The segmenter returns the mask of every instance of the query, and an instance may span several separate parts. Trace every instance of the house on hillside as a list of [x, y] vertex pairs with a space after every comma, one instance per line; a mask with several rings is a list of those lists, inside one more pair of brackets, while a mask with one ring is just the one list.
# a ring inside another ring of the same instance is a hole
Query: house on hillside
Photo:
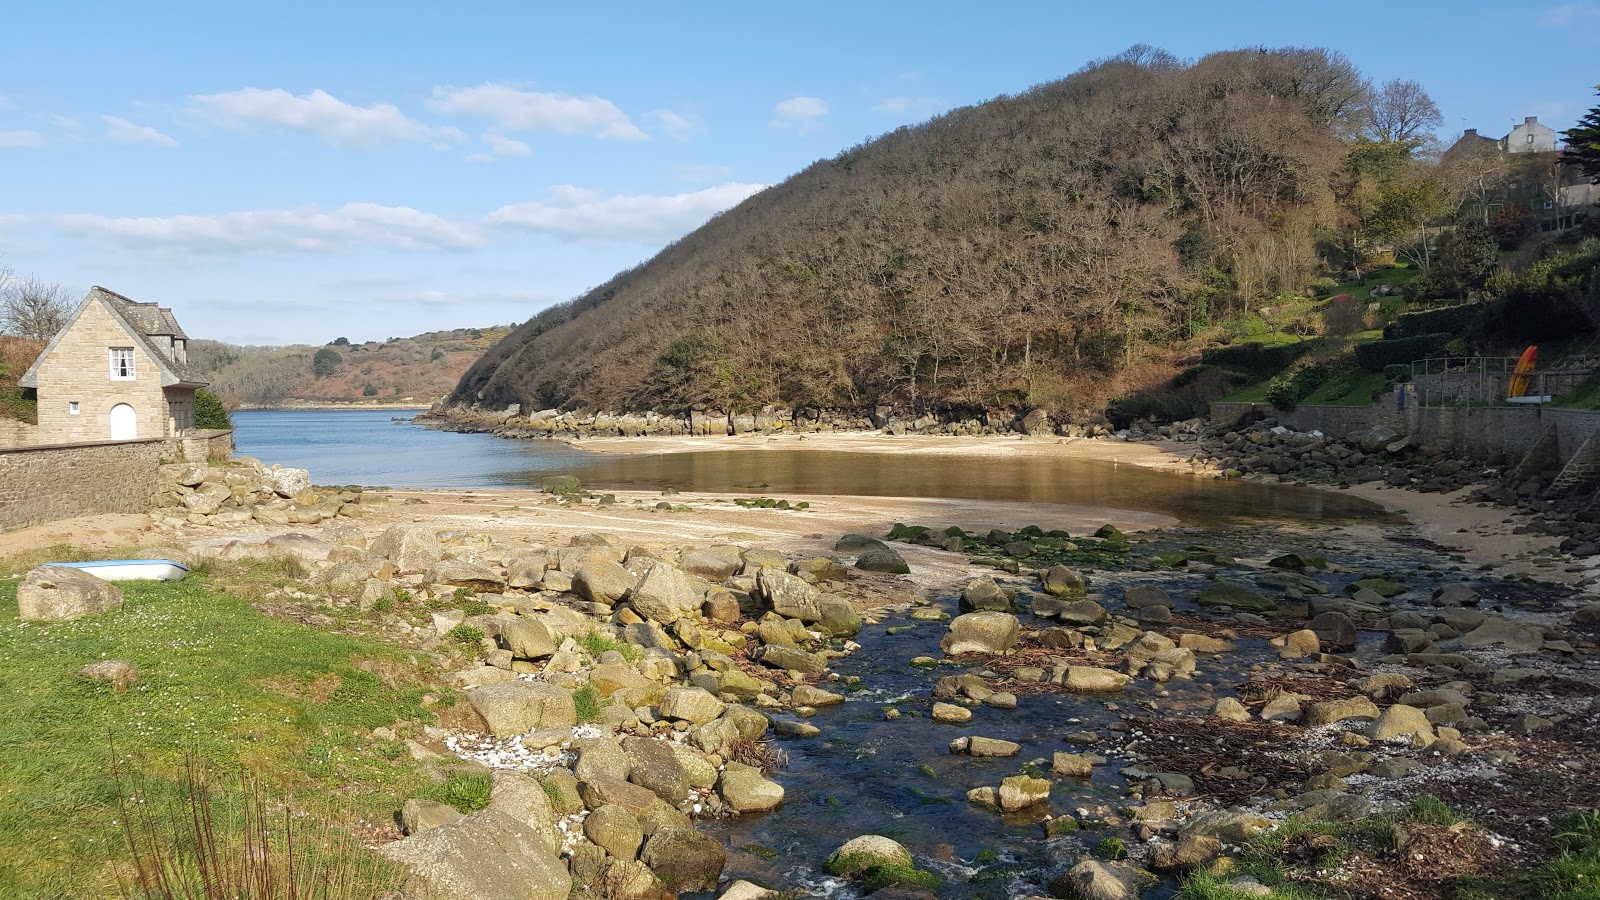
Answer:
[[1487, 222], [1508, 206], [1519, 206], [1526, 210], [1541, 231], [1559, 232], [1576, 226], [1592, 213], [1595, 202], [1600, 201], [1600, 190], [1574, 167], [1563, 166], [1556, 131], [1529, 115], [1502, 138], [1494, 139], [1469, 128], [1440, 157], [1445, 166], [1460, 168], [1476, 186], [1462, 210], [1482, 217]]
[[194, 428], [195, 391], [209, 384], [187, 361], [187, 337], [167, 307], [138, 302], [96, 285], [19, 381], [20, 386], [34, 389], [37, 395], [38, 443], [52, 444], [181, 437]]

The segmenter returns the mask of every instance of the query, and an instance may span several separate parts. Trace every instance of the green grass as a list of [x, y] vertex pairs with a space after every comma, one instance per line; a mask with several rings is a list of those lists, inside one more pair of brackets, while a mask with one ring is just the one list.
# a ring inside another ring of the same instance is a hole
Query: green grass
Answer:
[[608, 698], [603, 697], [593, 685], [585, 684], [572, 693], [575, 706], [576, 720], [580, 723], [594, 723], [600, 721], [602, 711], [609, 703]]
[[601, 631], [596, 630], [585, 633], [577, 639], [577, 643], [587, 654], [596, 659], [604, 653], [613, 650], [622, 653], [627, 661], [633, 662], [643, 657], [643, 653], [637, 646], [625, 641], [620, 641]]
[[[381, 645], [266, 617], [241, 597], [205, 585], [206, 566], [183, 582], [126, 583], [124, 609], [66, 624], [21, 623], [17, 618], [16, 581], [0, 582], [0, 692], [7, 710], [0, 722], [0, 885], [12, 886], [17, 896], [100, 896], [115, 882], [108, 867], [127, 853], [117, 824], [117, 768], [147, 784], [181, 782], [187, 755], [213, 773], [254, 772], [263, 788], [299, 809], [342, 810], [338, 814], [382, 822], [425, 780], [409, 760], [369, 750], [371, 728], [434, 721], [423, 700], [427, 687], [416, 665]], [[76, 674], [85, 664], [106, 659], [127, 659], [137, 670], [138, 684], [123, 694]], [[279, 566], [235, 566], [222, 577], [249, 586], [283, 581]]]
[[1366, 406], [1370, 404], [1373, 393], [1385, 387], [1386, 381], [1382, 374], [1356, 369], [1335, 376], [1321, 385], [1301, 401], [1302, 405]]
[[1600, 409], [1600, 373], [1591, 376], [1580, 382], [1572, 392], [1555, 397], [1549, 405], [1553, 407], [1581, 409]]
[[1555, 825], [1555, 842], [1560, 851], [1558, 855], [1530, 871], [1482, 879], [1473, 879], [1461, 885], [1458, 894], [1461, 900], [1593, 900], [1600, 900], [1600, 810], [1592, 810], [1561, 818]]
[[1264, 380], [1243, 386], [1224, 397], [1222, 402], [1248, 402], [1253, 403], [1266, 402], [1271, 379]]
[[1345, 292], [1359, 298], [1368, 298], [1371, 290], [1381, 285], [1403, 286], [1418, 275], [1418, 270], [1412, 269], [1404, 263], [1397, 263], [1394, 267], [1368, 270], [1363, 281], [1343, 281], [1328, 292], [1328, 296], [1334, 296]]
[[429, 786], [420, 793], [421, 798], [448, 804], [464, 814], [487, 808], [490, 794], [490, 776], [483, 772], [452, 772], [445, 782]]

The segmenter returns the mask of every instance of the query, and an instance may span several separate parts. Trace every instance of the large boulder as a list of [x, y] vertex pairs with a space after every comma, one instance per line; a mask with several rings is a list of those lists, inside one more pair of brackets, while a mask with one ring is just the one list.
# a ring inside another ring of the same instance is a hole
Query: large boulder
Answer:
[[888, 547], [869, 548], [858, 557], [854, 567], [864, 571], [888, 574], [909, 574], [910, 570], [909, 565], [900, 553]]
[[1002, 781], [998, 794], [1000, 807], [1004, 811], [1013, 811], [1037, 804], [1048, 802], [1050, 791], [1050, 780], [1043, 778], [1036, 778], [1025, 774], [1005, 777]]
[[730, 808], [737, 813], [760, 812], [774, 809], [783, 802], [785, 792], [782, 786], [762, 776], [760, 770], [752, 766], [730, 761], [725, 766], [716, 786], [719, 793]]
[[666, 742], [648, 738], [630, 737], [623, 740], [622, 748], [629, 760], [629, 780], [654, 792], [664, 800], [675, 805], [683, 803], [688, 798], [689, 784], [685, 769]]
[[1004, 653], [1015, 645], [1020, 635], [1020, 623], [1016, 616], [1000, 612], [975, 612], [959, 616], [951, 622], [948, 633], [941, 641], [941, 648], [945, 654], [953, 656], [968, 653]]
[[821, 594], [815, 587], [802, 579], [786, 572], [766, 570], [757, 575], [757, 593], [775, 613], [785, 618], [798, 619], [807, 624], [821, 619]]
[[585, 600], [610, 606], [622, 599], [639, 582], [634, 574], [616, 562], [600, 559], [592, 559], [579, 567], [573, 576], [573, 591]]
[[224, 484], [213, 482], [200, 484], [194, 491], [183, 495], [182, 504], [188, 512], [204, 516], [212, 515], [221, 510], [224, 502], [232, 498], [232, 491]]
[[27, 572], [17, 589], [19, 617], [22, 621], [64, 622], [121, 608], [124, 601], [122, 592], [113, 584], [81, 570], [58, 566], [39, 566]]
[[622, 806], [608, 803], [595, 810], [584, 820], [583, 829], [585, 837], [605, 850], [609, 856], [624, 860], [631, 860], [635, 858], [643, 842], [644, 836], [642, 828], [636, 817]]
[[1196, 601], [1201, 606], [1237, 609], [1258, 612], [1271, 612], [1277, 609], [1276, 604], [1271, 600], [1244, 583], [1219, 579], [1208, 584], [1202, 591]]
[[1148, 873], [1123, 863], [1085, 859], [1050, 884], [1054, 896], [1079, 898], [1079, 900], [1136, 900], [1147, 886], [1153, 886], [1159, 880]]
[[656, 830], [645, 844], [640, 858], [671, 891], [684, 892], [715, 889], [726, 862], [726, 850], [720, 842], [689, 827], [676, 827], [670, 826]]
[[1129, 680], [1129, 676], [1112, 670], [1098, 667], [1076, 666], [1069, 666], [1062, 675], [1061, 682], [1068, 690], [1078, 692], [1119, 692]]
[[378, 849], [379, 854], [398, 864], [406, 873], [404, 888], [407, 896], [432, 900], [564, 900], [570, 895], [571, 879], [566, 865], [557, 855], [557, 850], [537, 831], [508, 814], [494, 809], [486, 809], [420, 832]]
[[397, 525], [388, 529], [376, 538], [369, 549], [372, 554], [388, 559], [401, 571], [407, 573], [424, 573], [443, 557], [443, 550], [433, 530], [425, 527]]
[[797, 648], [774, 645], [768, 645], [761, 648], [754, 658], [763, 665], [772, 668], [797, 671], [807, 674], [820, 675], [827, 670], [827, 659], [820, 654], [808, 652]]
[[698, 616], [701, 598], [686, 575], [678, 569], [663, 562], [656, 562], [638, 581], [629, 598], [629, 602], [635, 612], [644, 618], [669, 625], [681, 618]]
[[964, 588], [959, 601], [959, 608], [966, 611], [992, 611], [1009, 612], [1013, 606], [1011, 596], [998, 585], [992, 577], [983, 576], [970, 581]]
[[541, 727], [573, 727], [576, 723], [575, 704], [571, 695], [564, 689], [552, 684], [519, 681], [473, 687], [465, 691], [468, 700], [496, 737], [506, 737], [525, 733]]
[[311, 487], [310, 472], [306, 469], [275, 465], [262, 473], [263, 478], [278, 496], [285, 498], [294, 498]]
[[1077, 571], [1063, 565], [1056, 565], [1038, 572], [1043, 590], [1050, 595], [1061, 597], [1083, 596], [1087, 589], [1087, 580]]
[[834, 595], [824, 595], [819, 603], [820, 616], [815, 624], [817, 628], [835, 637], [849, 637], [858, 633], [862, 628], [863, 622], [860, 615], [848, 599]]
[[658, 705], [662, 718], [686, 721], [696, 725], [712, 721], [722, 715], [727, 705], [703, 688], [678, 686], [668, 689]]
[[500, 574], [486, 566], [460, 559], [446, 558], [438, 561], [428, 568], [425, 576], [428, 583], [460, 587], [480, 592], [492, 592], [505, 588], [505, 581]]
[[830, 874], [845, 877], [859, 876], [883, 868], [902, 870], [912, 868], [914, 858], [905, 847], [893, 839], [877, 835], [862, 835], [848, 841], [833, 852], [826, 860], [825, 869]]
[[553, 655], [557, 651], [556, 638], [542, 619], [506, 615], [497, 617], [500, 643], [511, 652], [514, 658], [529, 660], [542, 659]]

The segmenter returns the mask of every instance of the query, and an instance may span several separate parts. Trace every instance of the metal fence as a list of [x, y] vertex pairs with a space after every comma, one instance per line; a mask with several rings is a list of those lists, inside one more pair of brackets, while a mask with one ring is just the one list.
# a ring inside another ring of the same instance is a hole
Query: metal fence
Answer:
[[[1509, 403], [1508, 390], [1518, 362], [1517, 357], [1447, 357], [1419, 360], [1411, 363], [1411, 384], [1407, 392], [1415, 405], [1421, 408], [1472, 405], [1501, 405]], [[1548, 398], [1571, 392], [1595, 370], [1591, 367], [1539, 369], [1529, 374], [1523, 402], [1543, 402], [1535, 398]]]

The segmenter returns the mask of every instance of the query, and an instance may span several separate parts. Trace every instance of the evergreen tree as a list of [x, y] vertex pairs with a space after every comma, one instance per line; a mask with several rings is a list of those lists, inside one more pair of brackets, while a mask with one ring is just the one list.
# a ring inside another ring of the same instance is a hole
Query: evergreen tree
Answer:
[[1575, 167], [1592, 180], [1600, 181], [1600, 105], [1591, 108], [1575, 127], [1563, 132], [1567, 145], [1562, 157], [1563, 164]]

